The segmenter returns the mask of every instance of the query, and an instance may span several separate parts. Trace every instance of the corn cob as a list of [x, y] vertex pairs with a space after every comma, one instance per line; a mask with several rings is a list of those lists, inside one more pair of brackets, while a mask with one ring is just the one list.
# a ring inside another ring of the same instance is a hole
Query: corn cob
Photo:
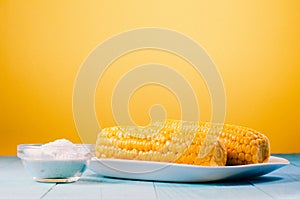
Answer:
[[140, 160], [166, 162], [172, 162], [186, 164], [190, 164], [208, 166], [224, 166], [226, 163], [226, 149], [217, 139], [206, 155], [202, 157], [199, 156], [200, 149], [205, 139], [206, 135], [204, 132], [199, 131], [199, 127], [198, 122], [184, 122], [172, 120], [166, 123], [162, 122], [157, 122], [145, 127], [121, 127], [121, 126], [106, 128], [101, 131], [98, 135], [96, 145], [96, 156], [99, 158], [112, 158], [136, 160]]
[[[195, 124], [198, 125], [198, 131], [208, 134], [212, 132], [209, 131], [216, 129], [219, 131], [219, 137], [221, 142], [225, 145], [227, 152], [227, 160], [226, 165], [236, 165], [253, 164], [267, 162], [270, 156], [270, 144], [268, 138], [263, 134], [253, 129], [245, 127], [235, 125], [225, 124], [221, 127], [217, 124], [206, 122], [200, 122]], [[157, 122], [158, 125], [163, 125], [168, 128], [173, 125], [179, 121], [170, 120], [166, 120], [163, 124], [161, 122]]]
[[[155, 122], [145, 127], [114, 127], [103, 129], [98, 136], [96, 146], [96, 154], [98, 158], [111, 158], [132, 159], [170, 162], [211, 166], [233, 165], [259, 163], [268, 161], [270, 154], [268, 138], [262, 134], [254, 130], [249, 128], [226, 124], [221, 128], [215, 128], [219, 125], [206, 122], [192, 122], [173, 120], [167, 120], [164, 122]], [[205, 142], [207, 135], [212, 135], [211, 129], [218, 129], [218, 137], [213, 136], [209, 142]], [[207, 147], [204, 143], [210, 143]]]
[[225, 124], [221, 133], [220, 134], [220, 138], [222, 142], [223, 142], [227, 149], [227, 165], [235, 165], [252, 164], [259, 163], [268, 162], [270, 155], [270, 144], [268, 138], [263, 134], [255, 130], [250, 128], [233, 125]]

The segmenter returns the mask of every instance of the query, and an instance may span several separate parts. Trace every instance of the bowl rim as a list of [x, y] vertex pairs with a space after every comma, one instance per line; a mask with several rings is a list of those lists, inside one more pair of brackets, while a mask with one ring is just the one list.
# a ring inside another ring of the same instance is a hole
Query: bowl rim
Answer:
[[[40, 148], [44, 145], [46, 144], [37, 143], [35, 144], [19, 144], [17, 145], [17, 149], [30, 148], [38, 148], [36, 149]], [[88, 147], [86, 148], [93, 147], [94, 149], [95, 145], [96, 144], [76, 144], [78, 143], [72, 145], [75, 147]], [[64, 148], [69, 146], [61, 146], [57, 145], [59, 146], [50, 146], [48, 147], [59, 148]]]
[[[34, 150], [41, 150], [44, 144], [21, 144], [17, 145], [17, 157], [18, 157], [23, 160], [34, 160], [39, 161], [43, 160], [52, 161], [63, 161], [86, 160], [90, 159], [95, 156], [95, 144], [75, 144], [71, 147], [80, 148], [84, 148], [88, 150], [89, 150], [85, 155], [77, 157], [64, 158], [46, 157], [34, 157], [34, 155], [26, 155], [24, 154], [24, 150], [29, 150], [27, 149]], [[68, 148], [68, 146], [53, 146], [54, 149], [61, 149]]]

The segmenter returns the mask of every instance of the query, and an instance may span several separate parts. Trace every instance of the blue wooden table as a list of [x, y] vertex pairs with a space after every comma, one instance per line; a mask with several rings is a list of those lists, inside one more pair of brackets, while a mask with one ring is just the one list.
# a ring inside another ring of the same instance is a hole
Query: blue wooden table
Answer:
[[110, 198], [140, 198], [144, 199], [163, 198], [238, 198], [300, 198], [300, 154], [274, 154], [277, 156], [285, 158], [289, 160], [291, 164], [262, 177], [245, 181], [205, 183], [172, 183], [126, 180], [99, 177], [92, 172], [87, 170], [82, 178], [78, 181], [74, 183], [62, 184], [40, 183], [33, 181], [31, 177], [25, 170], [22, 165], [20, 160], [16, 157], [0, 157], [0, 198]]

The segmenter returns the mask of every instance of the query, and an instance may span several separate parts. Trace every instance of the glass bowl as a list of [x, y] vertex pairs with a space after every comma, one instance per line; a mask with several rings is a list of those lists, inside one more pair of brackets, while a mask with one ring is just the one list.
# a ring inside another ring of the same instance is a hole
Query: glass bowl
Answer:
[[17, 156], [21, 159], [24, 166], [28, 172], [32, 175], [33, 179], [39, 182], [74, 182], [78, 180], [86, 169], [93, 154], [94, 150], [94, 145], [90, 144], [75, 144], [72, 146], [59, 146], [45, 147], [45, 145], [37, 144], [22, 144], [17, 146]]

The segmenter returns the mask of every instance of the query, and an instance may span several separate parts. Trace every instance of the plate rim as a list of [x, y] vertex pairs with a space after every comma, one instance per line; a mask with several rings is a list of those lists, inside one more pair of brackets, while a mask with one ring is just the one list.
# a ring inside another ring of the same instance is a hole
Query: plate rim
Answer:
[[[112, 162], [116, 163], [118, 162], [135, 164], [133, 163], [142, 164], [148, 164], [166, 166], [187, 167], [194, 168], [213, 169], [222, 169], [237, 168], [254, 167], [258, 166], [275, 165], [289, 165], [290, 161], [287, 159], [281, 157], [275, 156], [270, 156], [268, 162], [262, 163], [250, 164], [242, 165], [222, 166], [204, 166], [200, 165], [184, 164], [179, 163], [161, 162], [154, 161], [134, 160], [124, 159], [104, 158], [100, 158], [94, 157], [90, 160], [92, 161], [96, 161], [104, 163], [107, 162]], [[272, 160], [272, 162], [269, 161]]]
[[[290, 164], [290, 161], [282, 157], [270, 156], [269, 161], [265, 163], [243, 165], [227, 166], [204, 166], [184, 164], [160, 162], [134, 160], [101, 158], [101, 159], [94, 157], [88, 167], [93, 172], [97, 175], [105, 177], [123, 179], [149, 181], [172, 182], [213, 182], [227, 180], [237, 180], [254, 178], [265, 175]], [[135, 171], [121, 169], [121, 167], [128, 168], [134, 167], [135, 165], [139, 168], [147, 167], [148, 163], [150, 171]], [[173, 177], [174, 173], [184, 171], [186, 168], [187, 174], [177, 179]], [[162, 168], [155, 168], [160, 167]]]

